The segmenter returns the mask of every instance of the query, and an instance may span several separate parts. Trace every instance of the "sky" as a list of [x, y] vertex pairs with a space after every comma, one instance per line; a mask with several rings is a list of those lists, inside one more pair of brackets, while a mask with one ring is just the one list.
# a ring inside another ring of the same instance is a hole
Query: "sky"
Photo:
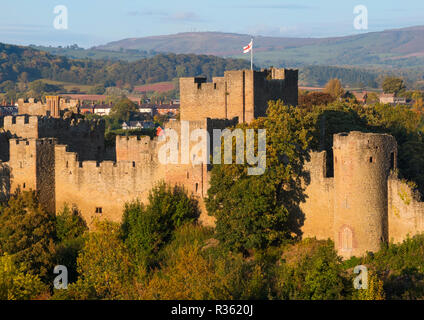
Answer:
[[[25, 45], [33, 44], [40, 45], [63, 46], [75, 44], [86, 48], [121, 39], [188, 32], [213, 31], [269, 36], [294, 37], [330, 37], [347, 35], [420, 25], [424, 25], [424, 0], [418, 0], [253, 0], [100, 0], [0, 0], [0, 42]], [[353, 9], [359, 5], [366, 6], [368, 13], [368, 28], [359, 30], [354, 27], [355, 14]], [[67, 10], [67, 29], [55, 29], [54, 24], [61, 12], [54, 12], [55, 6], [65, 6]]]

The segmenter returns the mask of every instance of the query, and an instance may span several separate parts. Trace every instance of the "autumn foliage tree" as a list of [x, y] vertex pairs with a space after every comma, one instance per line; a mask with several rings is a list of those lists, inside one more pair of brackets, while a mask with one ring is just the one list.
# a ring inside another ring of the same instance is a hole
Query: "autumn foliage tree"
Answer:
[[0, 217], [0, 254], [8, 254], [12, 255], [15, 261], [24, 265], [26, 271], [40, 276], [45, 279], [50, 275], [53, 275], [53, 263], [55, 252], [55, 243], [56, 237], [55, 222], [55, 218], [53, 214], [47, 212], [41, 205], [35, 192], [31, 191], [26, 191], [13, 195], [10, 199], [7, 206], [1, 208]]
[[256, 120], [248, 126], [240, 125], [240, 129], [266, 129], [266, 169], [263, 175], [248, 175], [249, 165], [233, 164], [213, 165], [210, 186], [206, 203], [208, 213], [216, 218], [216, 231], [218, 239], [233, 249], [243, 251], [264, 248], [270, 245], [276, 245], [290, 237], [292, 233], [298, 233], [302, 215], [298, 205], [303, 198], [301, 179], [306, 175], [302, 165], [309, 156], [307, 151], [311, 135], [302, 124], [305, 114], [303, 109], [284, 106], [281, 101], [269, 103], [268, 117]]
[[344, 93], [344, 90], [341, 81], [338, 79], [333, 79], [329, 80], [325, 87], [324, 92], [331, 95], [334, 99], [338, 99], [342, 97]]

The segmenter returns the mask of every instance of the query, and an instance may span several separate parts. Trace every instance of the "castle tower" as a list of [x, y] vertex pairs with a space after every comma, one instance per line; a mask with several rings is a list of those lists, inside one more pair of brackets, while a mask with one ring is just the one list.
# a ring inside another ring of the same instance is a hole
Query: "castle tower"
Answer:
[[396, 140], [392, 136], [385, 134], [352, 132], [335, 134], [333, 143], [334, 163], [334, 237], [336, 249], [341, 257], [361, 256], [368, 251], [374, 252], [379, 250], [381, 243], [388, 241], [388, 193], [387, 180], [391, 169], [395, 169], [397, 148]]
[[268, 107], [268, 101], [281, 99], [286, 104], [296, 106], [298, 99], [298, 70], [282, 69], [274, 69], [258, 71], [248, 70], [225, 71], [223, 77], [214, 77], [211, 82], [207, 82], [205, 77], [185, 78], [180, 78], [180, 119], [190, 121], [202, 121], [206, 118], [223, 119], [231, 119], [238, 117], [240, 123], [249, 123], [259, 117], [266, 116], [266, 112]]
[[57, 139], [53, 138], [43, 138], [39, 139], [33, 138], [24, 139], [20, 138], [15, 139], [10, 139], [10, 155], [9, 166], [11, 170], [10, 184], [10, 188], [13, 193], [18, 187], [23, 191], [34, 190], [39, 191], [40, 201], [49, 212], [55, 212], [55, 178], [54, 174], [55, 168], [55, 162], [54, 147], [57, 143]]
[[48, 109], [49, 112], [50, 110], [50, 116], [58, 118], [59, 116], [60, 118], [60, 97], [58, 96], [46, 96], [46, 100]]

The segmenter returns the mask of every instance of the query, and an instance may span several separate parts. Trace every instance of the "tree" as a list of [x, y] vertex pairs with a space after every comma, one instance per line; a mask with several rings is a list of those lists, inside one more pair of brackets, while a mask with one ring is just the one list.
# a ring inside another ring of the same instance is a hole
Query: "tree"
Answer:
[[159, 250], [171, 239], [173, 231], [184, 224], [195, 222], [200, 213], [197, 202], [194, 198], [187, 195], [184, 189], [178, 186], [171, 187], [161, 183], [152, 189], [149, 195], [149, 202], [146, 207], [138, 201], [126, 204], [124, 210], [122, 227], [123, 239], [138, 263], [142, 263], [147, 266], [151, 266], [155, 263]]
[[305, 239], [295, 244], [284, 248], [284, 252], [280, 265], [277, 269], [276, 276], [276, 295], [278, 299], [303, 300], [328, 300], [341, 299], [346, 296], [352, 284], [344, 273], [340, 259], [334, 249], [334, 244], [331, 240], [325, 241], [318, 241], [315, 239]]
[[206, 203], [208, 213], [216, 218], [216, 228], [217, 238], [229, 247], [244, 252], [250, 249], [259, 249], [279, 244], [285, 239], [290, 238], [292, 232], [296, 234], [300, 232], [299, 228], [302, 221], [302, 214], [299, 208], [299, 204], [304, 197], [300, 181], [305, 177], [306, 173], [303, 168], [303, 163], [309, 156], [307, 151], [311, 136], [304, 126], [304, 120], [307, 114], [304, 109], [284, 106], [282, 101], [269, 102], [268, 117], [253, 121], [249, 126], [239, 125], [239, 129], [266, 129], [266, 172], [261, 175], [247, 175], [248, 165], [232, 164], [213, 165], [210, 186]]
[[240, 254], [236, 254], [219, 247], [207, 247], [204, 240], [198, 235], [193, 237], [193, 233], [199, 232], [198, 227], [188, 225], [176, 231], [176, 239], [169, 244], [166, 249], [170, 253], [161, 266], [161, 270], [153, 274], [147, 283], [139, 284], [138, 289], [138, 295], [143, 299], [182, 299], [186, 300], [201, 299], [237, 299], [241, 300], [252, 299], [267, 299], [268, 287], [268, 282], [259, 264], [247, 261]]
[[3, 254], [0, 258], [0, 300], [23, 300], [34, 299], [43, 294], [48, 293], [48, 288], [40, 279], [37, 275], [30, 274], [25, 272], [25, 268], [22, 266], [17, 266], [12, 257], [7, 254]]
[[334, 79], [329, 80], [325, 87], [325, 88], [324, 92], [330, 94], [334, 99], [338, 99], [342, 97], [344, 92], [344, 90], [341, 83], [339, 79], [334, 78]]
[[132, 114], [138, 112], [138, 108], [136, 106], [132, 101], [127, 98], [123, 98], [114, 104], [109, 115], [113, 118], [119, 121], [129, 121]]
[[55, 226], [55, 217], [43, 209], [39, 202], [35, 192], [30, 191], [15, 194], [10, 199], [6, 207], [1, 208], [0, 221], [0, 254], [12, 254], [16, 262], [24, 264], [26, 271], [45, 279], [50, 275], [53, 275], [53, 262], [55, 251], [55, 247], [54, 242], [56, 237]]
[[392, 93], [396, 95], [398, 95], [398, 94], [406, 89], [403, 79], [394, 77], [386, 77], [383, 82], [382, 86], [384, 93]]
[[134, 280], [138, 270], [131, 261], [130, 255], [124, 244], [120, 238], [119, 225], [114, 223], [105, 221], [96, 223], [94, 231], [89, 233], [88, 238], [78, 256], [77, 263], [77, 270], [80, 276], [76, 282], [68, 286], [68, 290], [59, 290], [55, 292], [54, 298], [61, 299], [124, 299], [129, 297]]
[[66, 204], [62, 211], [56, 215], [56, 226], [58, 242], [56, 245], [56, 255], [55, 260], [57, 265], [65, 265], [68, 269], [69, 283], [73, 282], [77, 280], [78, 273], [77, 272], [77, 257], [83, 246], [85, 241], [84, 235], [89, 230], [79, 211], [75, 207], [71, 210]]
[[332, 102], [334, 102], [334, 100], [333, 96], [328, 93], [318, 92], [309, 92], [311, 93], [301, 94], [299, 96], [299, 106], [309, 107], [310, 108], [314, 106], [323, 105], [327, 105]]
[[354, 294], [353, 298], [359, 300], [384, 300], [385, 298], [385, 293], [383, 287], [383, 282], [377, 275], [374, 271], [370, 270], [368, 273], [368, 289], [364, 289], [356, 290]]

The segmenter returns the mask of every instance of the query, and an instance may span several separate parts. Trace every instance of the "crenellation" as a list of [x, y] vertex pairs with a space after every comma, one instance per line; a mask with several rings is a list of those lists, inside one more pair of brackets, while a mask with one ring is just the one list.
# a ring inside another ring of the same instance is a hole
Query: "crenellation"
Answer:
[[[47, 101], [48, 110], [53, 117], [37, 115], [5, 116], [1, 144], [9, 149], [8, 162], [0, 162], [0, 197], [4, 197], [18, 188], [39, 190], [43, 204], [49, 212], [58, 212], [65, 204], [76, 205], [89, 225], [96, 219], [121, 220], [124, 204], [136, 199], [145, 202], [152, 187], [161, 180], [173, 185], [181, 185], [199, 201], [202, 212], [199, 221], [205, 225], [214, 226], [214, 219], [207, 215], [204, 202], [209, 186], [211, 165], [200, 163], [161, 164], [158, 157], [159, 148], [163, 145], [159, 137], [116, 136], [116, 161], [104, 161], [104, 142], [105, 120], [88, 120], [72, 118], [61, 118], [61, 98], [49, 97]], [[393, 136], [385, 134], [354, 132], [333, 135], [333, 160], [334, 174], [329, 178], [326, 151], [312, 152], [304, 168], [307, 173], [302, 183], [305, 198], [301, 205], [302, 236], [333, 240], [339, 255], [345, 258], [378, 250], [381, 244], [392, 239], [397, 242], [424, 230], [424, 202], [415, 194], [410, 186], [396, 177], [397, 144]], [[268, 101], [282, 99], [284, 103], [295, 106], [297, 102], [298, 70], [273, 69], [258, 71], [247, 70], [226, 71], [223, 77], [215, 77], [208, 83], [204, 77], [180, 78], [181, 102], [180, 121], [168, 121], [163, 128], [176, 130], [179, 138], [178, 145], [182, 145], [181, 134], [190, 134], [197, 129], [205, 129], [212, 139], [214, 129], [222, 130], [266, 115]], [[29, 106], [21, 99], [18, 103], [21, 109]], [[31, 106], [44, 106], [32, 99]], [[198, 141], [189, 141], [189, 149], [193, 146]], [[179, 160], [183, 154], [179, 149]], [[212, 144], [208, 150], [210, 156]]]
[[207, 83], [205, 78], [180, 78], [181, 120], [200, 120], [207, 117], [224, 119], [238, 117], [241, 122], [250, 122], [254, 119], [266, 115], [267, 104], [269, 100], [274, 100], [281, 99], [286, 103], [292, 105], [297, 105], [297, 90], [298, 74], [296, 70], [276, 69], [257, 71], [248, 70], [226, 71], [223, 77], [214, 77], [210, 83]]

